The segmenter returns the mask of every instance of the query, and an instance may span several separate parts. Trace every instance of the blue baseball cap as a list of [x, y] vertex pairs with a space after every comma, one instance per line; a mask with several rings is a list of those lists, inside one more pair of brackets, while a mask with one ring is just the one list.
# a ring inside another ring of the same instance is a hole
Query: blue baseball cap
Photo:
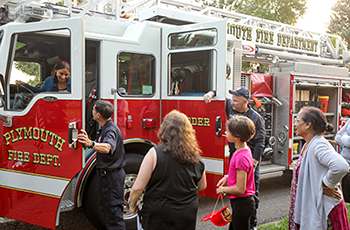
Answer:
[[241, 87], [235, 90], [229, 90], [229, 93], [237, 96], [241, 96], [247, 99], [247, 101], [250, 97], [250, 91], [246, 88], [245, 87]]

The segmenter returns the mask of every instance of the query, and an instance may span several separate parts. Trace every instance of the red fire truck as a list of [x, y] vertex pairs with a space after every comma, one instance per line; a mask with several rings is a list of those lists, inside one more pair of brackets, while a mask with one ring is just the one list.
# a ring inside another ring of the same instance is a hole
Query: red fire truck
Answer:
[[[341, 116], [341, 108], [347, 106], [347, 101], [342, 102], [342, 95], [350, 90], [347, 68], [350, 55], [339, 36], [303, 31], [292, 26], [187, 2], [162, 0], [144, 1], [42, 1], [4, 0], [0, 9], [0, 88], [2, 97], [0, 103], [1, 134], [0, 149], [0, 216], [54, 229], [59, 223], [59, 212], [82, 206], [87, 217], [96, 228], [103, 229], [103, 219], [98, 197], [97, 176], [95, 172], [95, 152], [89, 148], [85, 149], [76, 140], [76, 132], [82, 129], [87, 130], [92, 140], [96, 138], [99, 127], [92, 119], [91, 110], [95, 100], [99, 99], [111, 101], [115, 107], [114, 120], [122, 131], [127, 158], [125, 188], [125, 219], [129, 228], [135, 223], [135, 216], [130, 214], [126, 201], [144, 155], [150, 148], [158, 143], [157, 133], [163, 117], [174, 108], [188, 115], [202, 150], [206, 169], [208, 185], [201, 195], [216, 197], [215, 186], [217, 182], [227, 170], [228, 148], [223, 135], [225, 124], [225, 98], [229, 97], [228, 89], [244, 86], [252, 90], [255, 102], [251, 104], [265, 119], [267, 136], [261, 169], [262, 178], [279, 176], [292, 166], [303, 141], [293, 134], [293, 120], [302, 105], [319, 105], [318, 96], [328, 96], [327, 119], [337, 127], [346, 117]], [[52, 67], [60, 60], [67, 60], [71, 65], [71, 91], [66, 93], [52, 92], [33, 93], [28, 87], [16, 86], [15, 80], [23, 80], [23, 76], [14, 70], [17, 64], [29, 66], [40, 73], [40, 82], [50, 75]], [[252, 61], [270, 66], [270, 73], [241, 73], [241, 61]], [[216, 96], [210, 104], [203, 103], [203, 95], [210, 90], [216, 90]], [[332, 140], [334, 133], [327, 136]]]

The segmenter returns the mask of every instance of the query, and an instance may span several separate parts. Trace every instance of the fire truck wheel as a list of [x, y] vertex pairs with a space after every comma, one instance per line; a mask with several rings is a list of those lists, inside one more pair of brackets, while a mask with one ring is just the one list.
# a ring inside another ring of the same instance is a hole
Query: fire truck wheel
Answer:
[[95, 172], [95, 170], [93, 170], [88, 181], [86, 186], [84, 190], [83, 201], [83, 209], [85, 214], [87, 218], [90, 222], [96, 229], [100, 229], [104, 230], [105, 228], [104, 222], [102, 214], [102, 207], [100, 204], [100, 195], [98, 183], [98, 176]]
[[[136, 178], [141, 164], [144, 156], [139, 154], [132, 153], [128, 153], [127, 155], [126, 153], [126, 164], [124, 168], [126, 175], [124, 187], [124, 220], [126, 225], [126, 229], [137, 229], [137, 224], [136, 215], [131, 213], [130, 212], [128, 202], [129, 197], [131, 188]], [[139, 208], [142, 208], [142, 201], [143, 195], [142, 195], [138, 203], [139, 203]]]

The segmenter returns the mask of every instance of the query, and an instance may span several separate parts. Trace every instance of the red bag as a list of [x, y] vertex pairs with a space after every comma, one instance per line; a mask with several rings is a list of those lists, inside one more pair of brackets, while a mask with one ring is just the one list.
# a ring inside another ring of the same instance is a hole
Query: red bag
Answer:
[[[215, 210], [217, 203], [220, 198], [221, 195], [222, 197], [222, 193], [220, 193], [218, 198], [214, 207], [214, 211], [205, 216], [201, 221], [205, 221], [210, 220], [214, 225], [219, 226], [224, 226], [231, 222], [232, 220], [232, 216], [230, 211], [228, 208], [229, 205], [226, 206], [219, 210]], [[224, 207], [223, 199], [222, 202], [222, 203]]]

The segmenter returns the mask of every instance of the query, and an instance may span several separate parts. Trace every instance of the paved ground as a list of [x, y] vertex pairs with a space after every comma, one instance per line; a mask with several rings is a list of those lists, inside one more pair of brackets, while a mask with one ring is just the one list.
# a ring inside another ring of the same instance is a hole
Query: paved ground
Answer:
[[[287, 170], [282, 177], [270, 179], [262, 180], [260, 188], [260, 206], [258, 210], [258, 215], [259, 225], [276, 221], [283, 219], [284, 217], [288, 215], [289, 205], [289, 196], [291, 176], [291, 172]], [[78, 230], [82, 229], [87, 230], [93, 230], [95, 229], [88, 221], [85, 217], [82, 209], [76, 209], [72, 211], [61, 213], [60, 220], [60, 225], [55, 229], [60, 230]], [[201, 219], [206, 215], [212, 211], [217, 199], [199, 196], [199, 208], [197, 216], [197, 230], [204, 230], [227, 229], [227, 226], [221, 227], [214, 226], [210, 221], [205, 222], [201, 222]], [[1, 223], [1, 217], [0, 220], [0, 229], [9, 230], [48, 230], [44, 228], [28, 224], [15, 221], [5, 223]], [[229, 199], [225, 198], [224, 203], [225, 205], [229, 204]]]

